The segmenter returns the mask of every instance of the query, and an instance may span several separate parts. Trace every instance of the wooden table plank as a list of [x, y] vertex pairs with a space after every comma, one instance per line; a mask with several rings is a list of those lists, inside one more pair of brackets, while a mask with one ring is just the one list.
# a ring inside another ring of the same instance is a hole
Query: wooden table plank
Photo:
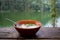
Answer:
[[36, 34], [35, 36], [31, 37], [23, 37], [19, 35], [17, 31], [13, 28], [0, 28], [0, 38], [14, 38], [12, 39], [19, 38], [17, 39], [22, 38], [20, 39], [25, 38], [32, 38], [45, 39], [60, 39], [60, 28], [55, 27], [57, 28], [53, 28], [49, 27], [51, 28], [47, 27], [42, 27]]
[[60, 39], [0, 39], [1, 40], [60, 40]]

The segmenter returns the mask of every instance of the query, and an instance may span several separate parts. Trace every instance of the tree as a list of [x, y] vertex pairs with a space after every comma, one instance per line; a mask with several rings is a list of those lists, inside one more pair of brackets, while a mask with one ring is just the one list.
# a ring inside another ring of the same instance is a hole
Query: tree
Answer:
[[52, 21], [53, 28], [54, 27], [56, 26], [56, 11], [55, 6], [56, 0], [50, 0], [50, 9]]

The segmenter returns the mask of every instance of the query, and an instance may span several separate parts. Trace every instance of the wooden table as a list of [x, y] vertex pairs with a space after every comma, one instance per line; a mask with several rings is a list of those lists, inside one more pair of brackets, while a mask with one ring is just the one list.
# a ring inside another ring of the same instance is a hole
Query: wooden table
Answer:
[[60, 40], [60, 28], [58, 27], [53, 28], [51, 27], [41, 27], [41, 29], [36, 33], [37, 34], [31, 37], [24, 37], [20, 36], [18, 32], [13, 28], [12, 27], [10, 28], [0, 28], [0, 39], [6, 39], [13, 40], [11, 39], [17, 40], [15, 39], [19, 40], [20, 39], [21, 40], [22, 39], [26, 40], [24, 39], [33, 39], [38, 40], [36, 39], [45, 40]]

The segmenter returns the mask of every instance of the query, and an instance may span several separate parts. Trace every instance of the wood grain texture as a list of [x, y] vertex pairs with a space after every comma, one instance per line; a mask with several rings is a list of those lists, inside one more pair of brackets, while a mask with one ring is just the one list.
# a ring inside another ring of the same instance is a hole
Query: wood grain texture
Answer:
[[32, 39], [30, 38], [35, 39], [52, 39], [50, 40], [55, 39], [60, 39], [60, 28], [55, 27], [57, 28], [53, 28], [49, 27], [51, 28], [47, 27], [42, 27], [36, 34], [36, 35], [29, 37], [24, 36], [26, 37], [24, 37], [19, 34], [14, 28], [0, 28], [0, 39], [26, 39], [24, 38]]

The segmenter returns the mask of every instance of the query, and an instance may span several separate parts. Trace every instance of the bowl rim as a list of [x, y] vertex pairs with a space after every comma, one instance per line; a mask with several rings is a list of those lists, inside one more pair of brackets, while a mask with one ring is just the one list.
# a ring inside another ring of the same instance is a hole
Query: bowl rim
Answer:
[[40, 28], [42, 26], [41, 22], [34, 20], [20, 20], [15, 22], [18, 24], [18, 22], [25, 21], [33, 21], [39, 24], [40, 25], [34, 28], [21, 28], [14, 26], [17, 24], [12, 25], [16, 28], [21, 29], [33, 29]]

